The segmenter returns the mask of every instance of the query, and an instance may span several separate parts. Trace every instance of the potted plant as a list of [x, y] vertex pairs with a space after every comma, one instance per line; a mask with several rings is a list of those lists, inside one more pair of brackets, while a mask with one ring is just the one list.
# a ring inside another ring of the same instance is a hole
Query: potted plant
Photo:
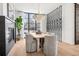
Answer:
[[20, 16], [16, 18], [15, 23], [16, 21], [16, 26], [18, 34], [17, 36], [17, 40], [20, 40], [21, 36], [20, 32], [22, 28], [23, 23], [22, 22], [22, 17]]

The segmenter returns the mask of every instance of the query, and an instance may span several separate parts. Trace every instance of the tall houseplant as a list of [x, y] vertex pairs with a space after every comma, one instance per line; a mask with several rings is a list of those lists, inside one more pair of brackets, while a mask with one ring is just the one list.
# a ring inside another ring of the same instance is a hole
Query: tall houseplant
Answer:
[[23, 23], [22, 22], [22, 17], [20, 16], [16, 18], [15, 23], [16, 21], [16, 26], [18, 33], [18, 38], [16, 39], [20, 40], [20, 35], [21, 37], [20, 32], [22, 28]]

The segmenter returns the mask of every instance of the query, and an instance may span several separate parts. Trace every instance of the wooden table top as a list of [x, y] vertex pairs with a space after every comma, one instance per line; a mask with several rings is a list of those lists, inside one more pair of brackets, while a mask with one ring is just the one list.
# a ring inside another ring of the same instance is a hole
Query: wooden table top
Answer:
[[54, 33], [50, 34], [52, 33], [46, 33], [36, 34], [36, 32], [32, 32], [30, 33], [33, 37], [38, 38], [44, 38], [46, 36], [55, 36], [55, 34]]

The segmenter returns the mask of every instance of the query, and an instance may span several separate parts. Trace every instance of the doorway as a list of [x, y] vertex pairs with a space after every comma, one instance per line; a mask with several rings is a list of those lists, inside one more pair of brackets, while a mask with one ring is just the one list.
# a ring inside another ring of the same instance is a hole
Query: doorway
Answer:
[[75, 44], [79, 44], [79, 4], [75, 3]]

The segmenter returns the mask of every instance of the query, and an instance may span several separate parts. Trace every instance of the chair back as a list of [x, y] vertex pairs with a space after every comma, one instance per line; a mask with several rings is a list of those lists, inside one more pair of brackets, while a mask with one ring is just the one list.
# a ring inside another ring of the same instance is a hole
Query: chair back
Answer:
[[46, 54], [50, 56], [55, 56], [56, 54], [56, 37], [52, 35], [48, 35], [50, 36], [45, 36], [45, 45], [44, 45], [47, 51], [47, 53]]

